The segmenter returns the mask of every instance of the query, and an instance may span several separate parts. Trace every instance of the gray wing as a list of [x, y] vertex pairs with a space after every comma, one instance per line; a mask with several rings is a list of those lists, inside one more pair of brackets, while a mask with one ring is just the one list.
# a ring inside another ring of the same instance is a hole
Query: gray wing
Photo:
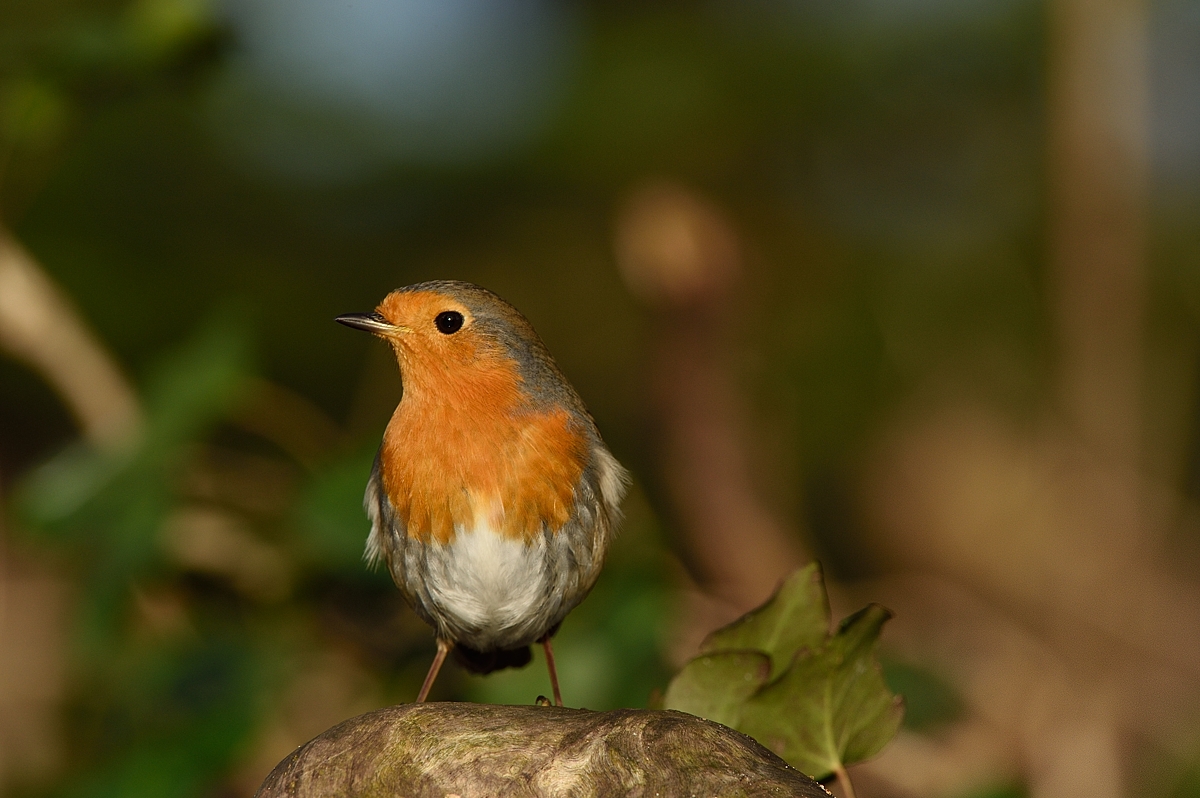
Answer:
[[363, 504], [371, 523], [371, 529], [366, 543], [365, 558], [372, 565], [382, 562], [387, 566], [394, 582], [407, 602], [424, 621], [434, 627], [441, 637], [450, 639], [445, 623], [433, 609], [433, 603], [426, 586], [428, 545], [408, 537], [405, 522], [396, 511], [387, 495], [382, 478], [380, 454], [377, 453], [368, 482]]
[[383, 487], [381, 469], [381, 448], [374, 460], [364, 496], [364, 508], [371, 523], [371, 529], [367, 539], [364, 557], [370, 566], [389, 560], [388, 554], [406, 535], [405, 525], [395, 512]]
[[576, 489], [574, 511], [570, 520], [557, 534], [545, 529], [547, 575], [545, 604], [548, 614], [545, 624], [547, 628], [556, 627], [570, 610], [579, 604], [595, 584], [604, 563], [608, 547], [621, 519], [620, 505], [629, 482], [629, 475], [601, 443], [593, 448], [593, 458], [584, 472]]

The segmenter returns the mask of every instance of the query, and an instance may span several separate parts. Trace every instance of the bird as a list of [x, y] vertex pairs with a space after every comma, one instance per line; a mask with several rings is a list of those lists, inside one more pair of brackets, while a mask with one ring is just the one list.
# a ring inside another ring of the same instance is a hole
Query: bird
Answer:
[[364, 506], [371, 525], [364, 554], [369, 563], [384, 562], [407, 603], [434, 631], [438, 649], [416, 700], [424, 703], [449, 652], [467, 669], [480, 674], [529, 664], [532, 644], [543, 645], [555, 705], [563, 706], [551, 642], [565, 616], [582, 601], [595, 584], [618, 526], [629, 476], [605, 444], [591, 415], [527, 319], [497, 294], [468, 282], [438, 279], [389, 292], [373, 312], [342, 314], [335, 321], [382, 338], [394, 350], [401, 377], [401, 397], [385, 431], [366, 486]]

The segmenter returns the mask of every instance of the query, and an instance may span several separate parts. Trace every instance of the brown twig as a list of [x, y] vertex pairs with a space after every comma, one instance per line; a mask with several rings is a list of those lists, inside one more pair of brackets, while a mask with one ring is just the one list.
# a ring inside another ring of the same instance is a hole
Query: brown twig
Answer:
[[136, 394], [117, 365], [91, 332], [78, 312], [27, 252], [0, 225], [0, 346], [35, 369], [55, 388], [79, 423], [86, 438], [101, 445], [119, 445], [140, 427], [141, 413]]
[[843, 766], [839, 765], [835, 768], [835, 774], [839, 787], [839, 791], [841, 794], [841, 798], [856, 798], [852, 783], [848, 774]]
[[1059, 348], [1058, 381], [1060, 408], [1075, 432], [1097, 454], [1137, 468], [1140, 445], [1140, 393], [1142, 365], [1148, 171], [1148, 60], [1145, 3], [1140, 0], [1056, 0], [1050, 3], [1049, 120], [1050, 271]]
[[670, 182], [654, 181], [634, 191], [618, 216], [615, 247], [622, 274], [632, 291], [653, 309], [655, 346], [649, 366], [653, 421], [660, 438], [657, 450], [663, 485], [675, 516], [685, 558], [704, 595], [696, 596], [676, 653], [685, 659], [704, 634], [764, 601], [782, 578], [805, 559], [796, 535], [767, 507], [755, 485], [753, 463], [758, 458], [748, 430], [746, 402], [731, 365], [732, 319], [743, 269], [739, 243], [733, 225], [719, 209], [689, 189]]

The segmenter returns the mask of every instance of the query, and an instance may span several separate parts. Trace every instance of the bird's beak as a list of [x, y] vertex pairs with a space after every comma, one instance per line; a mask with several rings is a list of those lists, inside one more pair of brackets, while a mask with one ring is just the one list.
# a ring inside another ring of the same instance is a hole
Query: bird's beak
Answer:
[[382, 336], [387, 336], [402, 332], [406, 332], [407, 328], [392, 324], [377, 312], [369, 313], [354, 313], [337, 316], [335, 321], [349, 327], [370, 332]]

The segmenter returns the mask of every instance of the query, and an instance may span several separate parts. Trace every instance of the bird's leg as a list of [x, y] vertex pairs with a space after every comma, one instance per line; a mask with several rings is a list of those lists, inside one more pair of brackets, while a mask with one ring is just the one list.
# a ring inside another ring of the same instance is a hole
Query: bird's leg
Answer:
[[453, 646], [453, 643], [439, 638], [437, 641], [437, 652], [425, 679], [415, 703], [423, 703], [426, 699], [429, 693], [441, 667], [448, 653]]
[[555, 706], [563, 706], [563, 702], [559, 686], [553, 653], [550, 641], [550, 635], [548, 634], [540, 640], [544, 648], [545, 656], [550, 678]]

